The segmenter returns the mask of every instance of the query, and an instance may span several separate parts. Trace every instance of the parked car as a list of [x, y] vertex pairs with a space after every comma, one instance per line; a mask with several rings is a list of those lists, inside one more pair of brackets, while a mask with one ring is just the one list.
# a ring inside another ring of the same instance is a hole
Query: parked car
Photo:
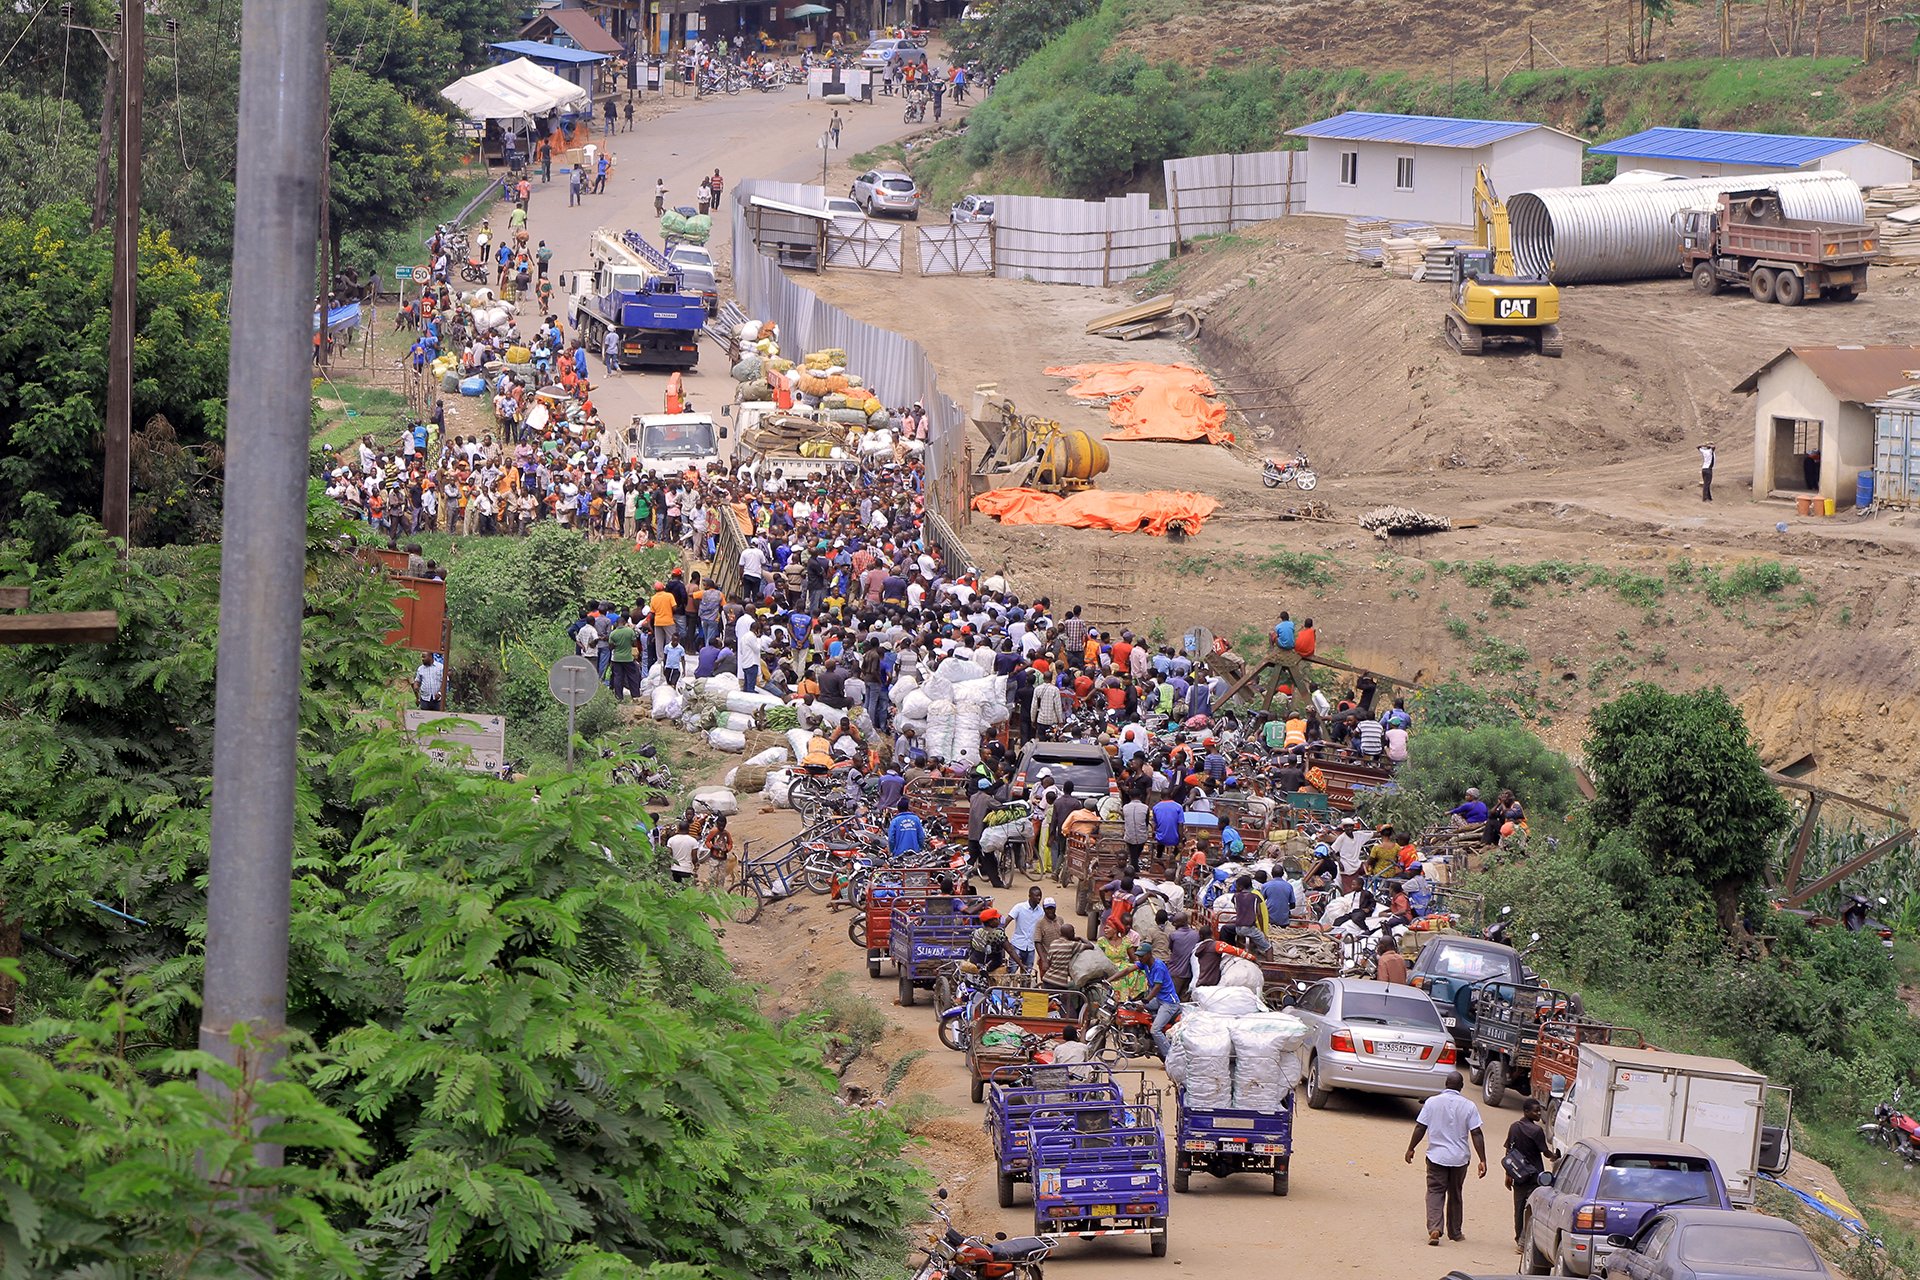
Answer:
[[688, 294], [697, 293], [702, 297], [708, 317], [713, 317], [718, 314], [719, 304], [716, 275], [710, 266], [688, 261], [675, 263], [681, 274], [684, 288]]
[[1422, 948], [1408, 976], [1412, 985], [1426, 992], [1461, 1049], [1470, 1048], [1476, 983], [1497, 982], [1531, 985], [1535, 980], [1516, 948], [1478, 938], [1449, 935], [1435, 938]]
[[704, 246], [678, 242], [672, 244], [667, 251], [667, 257], [672, 264], [678, 267], [694, 266], [704, 268], [711, 273], [716, 269], [708, 249]]
[[870, 170], [856, 179], [849, 194], [867, 215], [876, 216], [881, 213], [902, 214], [910, 220], [917, 221], [919, 209], [919, 194], [913, 179], [903, 172], [886, 170]]
[[1310, 1108], [1323, 1109], [1338, 1089], [1423, 1099], [1443, 1092], [1448, 1075], [1458, 1069], [1456, 1047], [1432, 1002], [1403, 985], [1353, 978], [1333, 978], [1313, 984], [1296, 1002], [1292, 1011], [1313, 1029], [1307, 1047], [1307, 1100]]
[[995, 198], [987, 195], [966, 195], [950, 209], [950, 223], [991, 223], [995, 215]]
[[1050, 770], [1057, 782], [1072, 782], [1075, 796], [1099, 798], [1118, 791], [1110, 759], [1103, 748], [1096, 744], [1069, 742], [1032, 742], [1025, 747], [1018, 759], [1010, 793], [1016, 798], [1024, 798], [1033, 787], [1041, 769]]
[[900, 68], [912, 63], [924, 68], [927, 64], [927, 56], [924, 49], [925, 40], [887, 38], [874, 41], [861, 53], [858, 63], [860, 68], [870, 70], [887, 70]]
[[1610, 1280], [1832, 1280], [1832, 1275], [1799, 1227], [1787, 1221], [1750, 1212], [1728, 1213], [1716, 1210], [1687, 1208], [1663, 1211], [1649, 1218], [1635, 1236], [1613, 1236], [1604, 1274]]
[[827, 196], [824, 202], [825, 209], [837, 219], [848, 218], [864, 219], [866, 215], [857, 202], [850, 197]]
[[1636, 1234], [1647, 1217], [1667, 1206], [1682, 1204], [1722, 1210], [1732, 1209], [1725, 1181], [1712, 1158], [1695, 1146], [1661, 1140], [1621, 1138], [1587, 1138], [1574, 1143], [1529, 1198], [1522, 1229], [1523, 1271], [1529, 1274], [1561, 1274], [1589, 1277], [1603, 1273], [1611, 1236]]

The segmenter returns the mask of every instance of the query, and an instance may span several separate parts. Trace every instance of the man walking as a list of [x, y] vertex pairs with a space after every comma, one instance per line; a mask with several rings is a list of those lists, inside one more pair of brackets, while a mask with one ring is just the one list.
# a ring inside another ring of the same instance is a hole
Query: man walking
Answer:
[[1712, 502], [1711, 488], [1713, 471], [1716, 458], [1716, 451], [1713, 443], [1710, 441], [1699, 444], [1698, 449], [1701, 461], [1701, 479], [1702, 501]]
[[609, 376], [617, 376], [620, 370], [621, 344], [619, 333], [610, 328], [604, 335], [602, 353]]
[[832, 147], [837, 149], [840, 145], [840, 137], [843, 120], [836, 108], [832, 114], [828, 128]]
[[1484, 1179], [1487, 1170], [1485, 1144], [1478, 1107], [1461, 1095], [1464, 1078], [1456, 1071], [1448, 1074], [1444, 1091], [1426, 1100], [1419, 1112], [1404, 1159], [1411, 1165], [1421, 1139], [1428, 1140], [1425, 1199], [1429, 1246], [1438, 1246], [1444, 1228], [1449, 1240], [1464, 1240], [1464, 1188], [1468, 1166], [1474, 1155], [1478, 1155], [1477, 1176]]
[[583, 173], [580, 166], [576, 164], [569, 169], [569, 206], [576, 206], [582, 203], [582, 196], [584, 184]]
[[412, 683], [416, 692], [418, 709], [436, 711], [442, 709], [445, 669], [443, 659], [439, 653], [433, 653], [417, 667]]

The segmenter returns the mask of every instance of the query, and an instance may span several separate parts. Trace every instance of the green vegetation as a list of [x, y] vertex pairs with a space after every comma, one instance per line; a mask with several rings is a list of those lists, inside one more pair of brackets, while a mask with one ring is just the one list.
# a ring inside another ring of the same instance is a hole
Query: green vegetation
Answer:
[[1333, 557], [1327, 554], [1276, 550], [1254, 561], [1252, 568], [1258, 574], [1276, 576], [1301, 587], [1324, 587], [1332, 584], [1334, 575], [1325, 567], [1333, 562]]
[[383, 442], [394, 440], [411, 420], [406, 397], [391, 389], [343, 379], [316, 379], [316, 428], [314, 446], [335, 452], [368, 433]]
[[[873, 1041], [879, 1011], [851, 997], [777, 1025], [731, 979], [712, 926], [722, 901], [669, 883], [640, 788], [612, 786], [599, 768], [512, 784], [435, 764], [393, 727], [406, 661], [381, 638], [394, 613], [391, 587], [341, 550], [351, 541], [336, 509], [315, 491], [310, 501], [289, 1021], [299, 1029], [277, 1083], [215, 1106], [190, 1078], [215, 1066], [197, 1051], [220, 547], [137, 549], [127, 558], [86, 530], [55, 560], [42, 562], [20, 541], [0, 545], [0, 581], [38, 577], [47, 608], [118, 608], [123, 630], [111, 645], [1, 650], [0, 873], [8, 912], [76, 960], [0, 958], [0, 998], [18, 1025], [0, 1028], [0, 1269], [12, 1274], [358, 1277], [804, 1277], [853, 1274], [896, 1249], [920, 1187], [897, 1117], [835, 1107], [830, 1061]], [[571, 575], [626, 574], [561, 539], [529, 550], [521, 591], [530, 609], [552, 604]], [[291, 1148], [284, 1170], [253, 1165], [254, 1122], [269, 1116], [265, 1137]], [[121, 902], [138, 921], [102, 913], [91, 902]], [[233, 1207], [234, 1187], [248, 1188], [248, 1213]]]
[[[1516, 71], [1491, 86], [1473, 78], [1386, 71], [1289, 67], [1281, 50], [1258, 62], [1193, 68], [1145, 57], [1133, 49], [1170, 14], [1158, 0], [1104, 0], [1097, 6], [1016, 0], [996, 5], [991, 17], [969, 34], [983, 48], [1009, 51], [986, 61], [1014, 69], [973, 113], [965, 137], [937, 144], [913, 158], [917, 177], [922, 165], [948, 167], [961, 154], [966, 171], [984, 170], [989, 188], [1008, 191], [1007, 178], [1042, 171], [1056, 194], [1105, 195], [1142, 180], [1156, 186], [1160, 162], [1177, 156], [1273, 149], [1287, 145], [1286, 130], [1345, 109], [1539, 121], [1589, 137], [1683, 120], [1695, 127], [1833, 133], [1898, 141], [1893, 105], [1901, 91], [1859, 102], [1840, 87], [1859, 66], [1852, 58], [1700, 59], [1595, 68]], [[1221, 49], [1222, 62], [1241, 51]]]

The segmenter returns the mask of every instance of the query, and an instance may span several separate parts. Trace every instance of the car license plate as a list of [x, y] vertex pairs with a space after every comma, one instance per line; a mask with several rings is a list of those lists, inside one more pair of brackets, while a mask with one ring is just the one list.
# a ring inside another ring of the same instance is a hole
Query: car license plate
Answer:
[[1117, 1204], [1097, 1204], [1091, 1207], [1090, 1217], [1117, 1217]]
[[1410, 1058], [1416, 1056], [1419, 1050], [1419, 1046], [1410, 1043], [1398, 1042], [1385, 1042], [1380, 1044], [1379, 1048], [1385, 1056], [1397, 1058]]

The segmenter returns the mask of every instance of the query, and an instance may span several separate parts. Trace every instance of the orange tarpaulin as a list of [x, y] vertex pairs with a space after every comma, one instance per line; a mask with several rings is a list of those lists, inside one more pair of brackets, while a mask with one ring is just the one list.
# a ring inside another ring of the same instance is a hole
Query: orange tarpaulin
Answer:
[[1119, 429], [1104, 436], [1106, 440], [1208, 441], [1215, 444], [1230, 442], [1233, 437], [1224, 429], [1227, 407], [1207, 400], [1216, 390], [1206, 374], [1189, 366], [1127, 362], [1053, 367], [1043, 370], [1048, 375], [1077, 379], [1067, 393], [1080, 399], [1109, 401], [1109, 420]]
[[1210, 496], [1182, 491], [1156, 491], [1118, 494], [1089, 490], [1063, 497], [1025, 488], [991, 490], [974, 498], [972, 508], [1008, 524], [1041, 524], [1131, 532], [1143, 529], [1154, 536], [1164, 535], [1170, 522], [1178, 519], [1191, 535], [1220, 504]]

